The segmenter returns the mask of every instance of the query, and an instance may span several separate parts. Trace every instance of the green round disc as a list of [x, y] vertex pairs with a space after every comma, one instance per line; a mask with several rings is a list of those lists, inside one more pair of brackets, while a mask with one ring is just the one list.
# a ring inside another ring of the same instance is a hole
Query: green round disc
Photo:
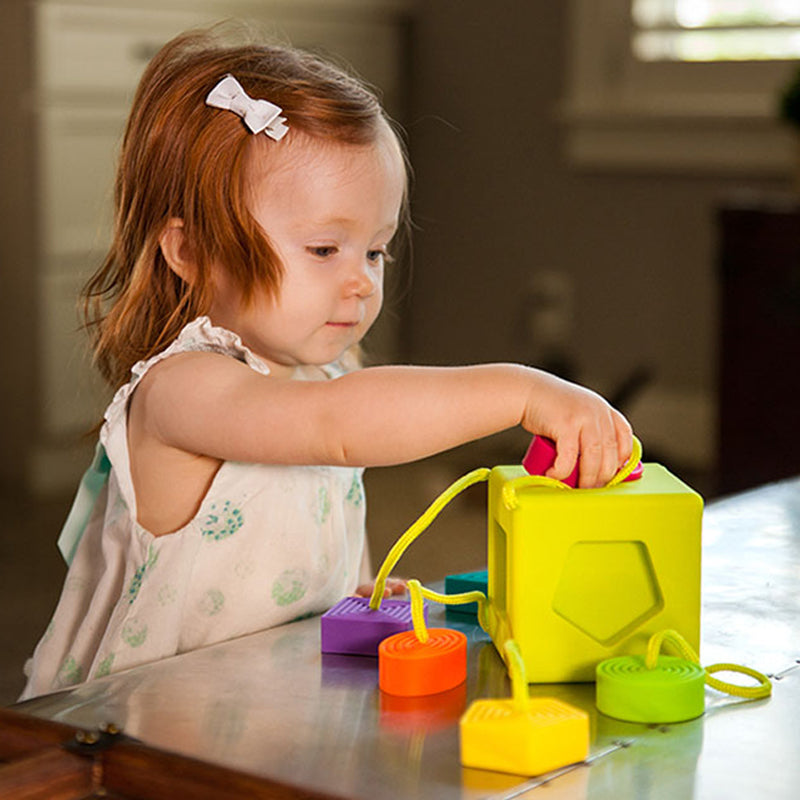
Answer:
[[596, 671], [596, 701], [598, 709], [604, 714], [621, 720], [650, 724], [680, 722], [701, 716], [704, 712], [705, 698], [705, 672], [702, 667], [684, 659], [668, 656], [659, 656], [654, 669], [647, 669], [643, 656], [624, 656], [606, 660], [598, 664]]

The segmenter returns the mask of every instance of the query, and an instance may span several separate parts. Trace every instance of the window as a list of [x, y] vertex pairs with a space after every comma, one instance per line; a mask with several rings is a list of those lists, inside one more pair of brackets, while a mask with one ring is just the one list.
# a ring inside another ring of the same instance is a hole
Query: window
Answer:
[[576, 167], [593, 168], [681, 170], [696, 173], [779, 175], [790, 173], [795, 146], [790, 132], [777, 118], [779, 92], [800, 67], [800, 9], [797, 0], [571, 0], [568, 51], [569, 72], [563, 114], [566, 130], [567, 156]]
[[800, 58], [800, 4], [795, 0], [632, 0], [633, 37], [632, 46], [634, 57], [641, 61], [673, 61], [696, 62], [725, 61], [764, 61]]

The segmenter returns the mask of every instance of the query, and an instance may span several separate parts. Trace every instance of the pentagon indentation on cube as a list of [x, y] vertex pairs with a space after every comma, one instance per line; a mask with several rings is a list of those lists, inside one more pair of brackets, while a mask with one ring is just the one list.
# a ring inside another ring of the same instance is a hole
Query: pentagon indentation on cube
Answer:
[[553, 598], [552, 607], [554, 611], [588, 636], [604, 646], [614, 645], [662, 610], [664, 603], [654, 567], [647, 546], [642, 541], [579, 541], [570, 546]]

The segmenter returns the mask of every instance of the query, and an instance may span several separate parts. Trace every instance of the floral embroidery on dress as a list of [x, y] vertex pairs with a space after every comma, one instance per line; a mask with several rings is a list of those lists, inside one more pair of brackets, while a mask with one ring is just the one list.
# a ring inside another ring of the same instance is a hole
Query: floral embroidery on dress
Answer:
[[72, 655], [69, 653], [62, 663], [57, 675], [56, 682], [58, 686], [70, 686], [80, 682], [82, 679], [83, 670]]
[[172, 605], [177, 599], [177, 595], [178, 593], [176, 587], [168, 583], [164, 583], [160, 588], [157, 594], [157, 601], [162, 606]]
[[303, 570], [286, 570], [274, 581], [271, 594], [273, 599], [278, 606], [286, 606], [296, 602], [303, 598], [307, 590], [307, 573]]
[[96, 678], [104, 677], [110, 674], [111, 672], [115, 656], [115, 653], [112, 652], [104, 659], [100, 663], [95, 674]]
[[231, 501], [225, 501], [220, 509], [216, 502], [211, 505], [202, 527], [202, 536], [207, 539], [217, 541], [229, 537], [241, 528], [244, 523], [244, 518], [241, 510], [233, 507]]
[[354, 472], [350, 488], [346, 496], [346, 500], [355, 506], [360, 507], [364, 500], [363, 485], [358, 471]]
[[206, 592], [200, 602], [200, 609], [202, 613], [209, 617], [217, 614], [222, 610], [225, 603], [225, 596], [219, 589], [213, 588]]
[[330, 514], [331, 508], [331, 501], [327, 486], [319, 486], [314, 509], [314, 517], [318, 525], [323, 525]]
[[251, 559], [247, 560], [242, 560], [236, 563], [234, 567], [234, 572], [238, 579], [243, 580], [254, 574], [256, 570], [256, 563]]
[[158, 559], [158, 553], [152, 544], [148, 551], [147, 561], [136, 569], [130, 583], [127, 594], [129, 604], [133, 604], [140, 591], [142, 583], [146, 573], [154, 566]]
[[146, 624], [135, 618], [126, 622], [123, 627], [121, 632], [121, 636], [124, 642], [133, 648], [140, 647], [146, 641], [148, 629]]

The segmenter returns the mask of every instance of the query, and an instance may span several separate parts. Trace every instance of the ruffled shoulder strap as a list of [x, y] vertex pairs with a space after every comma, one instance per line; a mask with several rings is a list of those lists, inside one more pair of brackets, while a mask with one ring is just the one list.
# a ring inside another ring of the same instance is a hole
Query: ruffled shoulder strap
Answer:
[[132, 368], [130, 381], [118, 389], [104, 415], [108, 423], [117, 415], [126, 411], [128, 399], [141, 379], [152, 367], [170, 356], [183, 352], [195, 351], [216, 352], [236, 358], [262, 374], [269, 374], [269, 366], [243, 344], [238, 335], [224, 328], [213, 325], [207, 316], [201, 316], [185, 326], [175, 340], [164, 350], [148, 359], [137, 362]]

